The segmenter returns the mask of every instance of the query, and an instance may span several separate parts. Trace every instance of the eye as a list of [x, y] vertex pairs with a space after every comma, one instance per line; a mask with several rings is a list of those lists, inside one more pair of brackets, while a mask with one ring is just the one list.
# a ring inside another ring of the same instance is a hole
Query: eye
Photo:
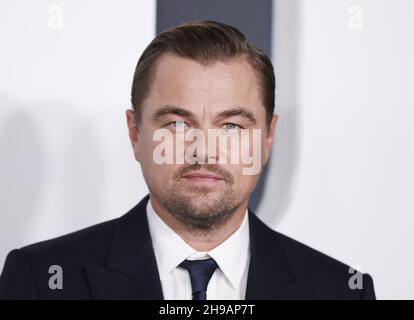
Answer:
[[177, 121], [173, 121], [169, 123], [168, 122], [168, 126], [172, 126], [174, 128], [186, 128], [188, 126], [186, 122], [182, 120], [175, 120]]
[[237, 129], [241, 129], [242, 127], [234, 123], [225, 123], [224, 126], [225, 129], [232, 130]]

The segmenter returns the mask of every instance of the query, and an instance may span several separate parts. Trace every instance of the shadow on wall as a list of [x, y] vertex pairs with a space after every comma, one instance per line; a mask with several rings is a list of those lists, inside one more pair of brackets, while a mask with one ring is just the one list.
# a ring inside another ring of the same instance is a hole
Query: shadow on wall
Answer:
[[103, 154], [96, 128], [99, 117], [89, 120], [76, 113], [76, 109], [64, 103], [48, 101], [28, 106], [0, 95], [1, 112], [0, 131], [0, 146], [1, 150], [0, 173], [0, 272], [8, 252], [12, 249], [65, 234], [98, 223], [102, 214], [104, 197], [101, 193], [104, 189]]
[[[62, 191], [60, 194], [61, 202], [62, 223], [73, 231], [97, 223], [97, 219], [101, 216], [103, 208], [103, 191], [106, 189], [104, 176], [105, 170], [103, 162], [105, 158], [101, 146], [101, 142], [94, 128], [96, 124], [87, 119], [76, 117], [68, 130], [68, 134], [65, 147], [62, 152], [63, 156], [63, 173], [61, 185]], [[111, 158], [109, 146], [106, 146], [107, 152], [106, 160]], [[108, 135], [111, 131], [107, 128]], [[106, 170], [111, 170], [110, 167]]]
[[10, 249], [25, 244], [26, 238], [34, 213], [39, 205], [39, 201], [44, 190], [45, 170], [44, 147], [37, 127], [29, 110], [19, 103], [0, 95], [1, 116], [0, 125], [0, 219], [0, 261], [2, 269], [3, 260]]
[[290, 0], [288, 1], [278, 1], [274, 2], [272, 49], [273, 55], [272, 60], [274, 64], [276, 77], [276, 100], [275, 113], [279, 115], [273, 145], [272, 154], [260, 180], [250, 199], [249, 206], [254, 210], [272, 227], [277, 226], [284, 218], [292, 198], [299, 157], [299, 133], [300, 127], [299, 120], [298, 89], [299, 55], [300, 49], [299, 45], [300, 37], [300, 0]]

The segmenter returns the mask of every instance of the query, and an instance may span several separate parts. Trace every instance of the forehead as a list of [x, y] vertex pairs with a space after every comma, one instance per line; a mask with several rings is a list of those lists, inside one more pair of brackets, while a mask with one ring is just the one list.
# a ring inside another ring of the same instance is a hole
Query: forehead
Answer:
[[262, 106], [261, 91], [257, 74], [249, 64], [244, 57], [230, 60], [225, 62], [219, 61], [204, 65], [196, 61], [174, 55], [168, 53], [160, 57], [155, 68], [153, 81], [151, 85], [148, 100], [151, 100], [151, 105], [171, 104], [176, 105], [188, 106], [195, 110], [198, 107], [208, 107], [211, 109], [218, 107], [227, 107], [238, 105], [253, 109]]
[[[195, 81], [199, 87], [207, 89], [217, 87], [229, 87], [234, 84], [245, 84], [256, 85], [257, 80], [255, 72], [244, 57], [240, 57], [226, 61], [218, 61], [212, 62], [206, 65], [196, 61], [169, 53], [160, 56], [155, 69], [155, 82], [160, 83], [164, 81], [174, 80], [179, 82], [178, 84], [188, 84]], [[214, 80], [217, 82], [210, 82]]]

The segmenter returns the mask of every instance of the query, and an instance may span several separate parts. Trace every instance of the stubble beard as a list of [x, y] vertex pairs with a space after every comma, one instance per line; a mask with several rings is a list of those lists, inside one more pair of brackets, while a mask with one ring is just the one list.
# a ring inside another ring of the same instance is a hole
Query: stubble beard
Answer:
[[[216, 173], [221, 173], [224, 178], [223, 184], [215, 186], [208, 186], [192, 184], [186, 184], [181, 176], [181, 172], [177, 173], [175, 177], [174, 182], [170, 187], [159, 192], [155, 192], [151, 190], [163, 207], [190, 232], [206, 234], [218, 229], [231, 219], [242, 204], [242, 200], [238, 199], [236, 193], [232, 187], [234, 180], [230, 174], [214, 166], [209, 167], [208, 163], [205, 167]], [[196, 170], [201, 167], [197, 164], [186, 170]]]

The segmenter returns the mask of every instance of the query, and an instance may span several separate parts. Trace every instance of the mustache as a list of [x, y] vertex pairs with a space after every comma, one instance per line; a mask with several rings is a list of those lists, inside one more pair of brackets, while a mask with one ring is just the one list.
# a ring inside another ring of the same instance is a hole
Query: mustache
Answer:
[[195, 172], [202, 169], [220, 176], [224, 180], [232, 185], [234, 181], [233, 175], [231, 173], [219, 166], [214, 164], [201, 164], [195, 163], [195, 164], [181, 168], [176, 174], [176, 179], [178, 180], [184, 175], [191, 172]]

